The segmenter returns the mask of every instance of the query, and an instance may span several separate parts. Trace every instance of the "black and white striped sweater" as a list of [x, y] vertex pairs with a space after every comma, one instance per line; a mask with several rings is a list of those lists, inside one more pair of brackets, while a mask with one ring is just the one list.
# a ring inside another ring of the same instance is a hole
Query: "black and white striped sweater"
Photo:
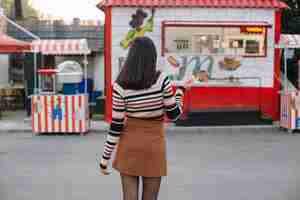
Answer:
[[175, 95], [172, 89], [171, 83], [168, 77], [162, 73], [154, 85], [147, 89], [141, 90], [124, 90], [121, 86], [114, 82], [113, 88], [112, 115], [112, 120], [104, 148], [102, 159], [108, 161], [118, 142], [124, 126], [125, 116], [130, 117], [144, 119], [151, 119], [155, 118], [163, 120], [165, 113], [170, 120], [175, 121], [180, 117], [182, 112], [183, 98], [184, 93], [182, 89], [177, 89]]

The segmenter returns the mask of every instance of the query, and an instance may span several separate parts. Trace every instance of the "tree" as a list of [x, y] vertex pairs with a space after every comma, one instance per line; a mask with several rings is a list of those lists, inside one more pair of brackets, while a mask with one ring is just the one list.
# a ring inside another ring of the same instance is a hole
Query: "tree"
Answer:
[[24, 1], [23, 10], [24, 18], [38, 17], [39, 15], [39, 11], [33, 7], [30, 0], [21, 0]]
[[30, 2], [30, 0], [2, 0], [1, 3], [1, 7], [3, 8], [6, 15], [12, 18], [21, 19], [19, 18], [25, 17], [23, 18], [37, 17], [39, 13], [35, 8], [33, 8]]
[[282, 29], [284, 33], [299, 34], [300, 34], [300, 0], [281, 0], [284, 2], [289, 6], [289, 8], [284, 10], [283, 12], [282, 19]]
[[1, 4], [1, 6], [4, 10], [5, 14], [8, 16], [10, 16], [11, 8], [12, 4], [12, 0], [2, 0], [0, 6]]
[[23, 14], [22, 1], [20, 0], [14, 0], [14, 18], [17, 20], [22, 20], [23, 18]]

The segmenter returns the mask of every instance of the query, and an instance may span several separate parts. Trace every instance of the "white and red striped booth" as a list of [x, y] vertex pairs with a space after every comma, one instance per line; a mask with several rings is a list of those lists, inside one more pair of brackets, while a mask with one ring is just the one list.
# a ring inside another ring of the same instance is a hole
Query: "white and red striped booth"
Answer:
[[32, 126], [33, 132], [38, 133], [59, 133], [63, 132], [70, 133], [83, 133], [88, 132], [89, 128], [89, 122], [88, 95], [34, 95], [32, 98]]
[[281, 95], [281, 107], [280, 126], [283, 128], [290, 129], [288, 130], [293, 130], [300, 129], [300, 96], [299, 92], [286, 92]]
[[[281, 92], [280, 123], [280, 127], [285, 128], [289, 130], [295, 130], [300, 129], [300, 94], [299, 90], [295, 87], [294, 89], [290, 89], [288, 86], [287, 68], [289, 67], [285, 61], [284, 77], [282, 77], [283, 81], [283, 89]], [[300, 48], [300, 35], [288, 34], [282, 34], [280, 39], [279, 44], [276, 45], [276, 48], [285, 49], [285, 50], [289, 49], [293, 49]], [[287, 59], [287, 54], [284, 54], [284, 59]]]
[[[53, 94], [36, 94], [31, 96], [32, 116], [32, 129], [34, 133], [87, 133], [90, 127], [88, 94], [86, 92], [82, 94], [71, 95]], [[86, 57], [90, 52], [87, 41], [86, 39], [73, 39], [71, 40], [39, 40], [32, 42], [32, 51], [36, 52], [40, 52], [45, 55], [55, 55], [59, 56], [70, 55], [85, 55], [85, 75], [86, 73], [87, 62]]]

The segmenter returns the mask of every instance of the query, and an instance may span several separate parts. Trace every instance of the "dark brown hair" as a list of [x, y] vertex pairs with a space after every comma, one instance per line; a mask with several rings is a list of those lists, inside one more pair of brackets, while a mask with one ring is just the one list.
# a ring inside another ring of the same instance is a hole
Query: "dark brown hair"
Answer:
[[147, 89], [151, 87], [157, 80], [160, 74], [160, 72], [156, 70], [157, 52], [155, 46], [153, 42], [150, 38], [146, 37], [137, 37], [132, 43], [130, 48], [125, 62], [120, 73], [117, 78], [116, 82], [124, 89], [131, 89], [136, 90]]

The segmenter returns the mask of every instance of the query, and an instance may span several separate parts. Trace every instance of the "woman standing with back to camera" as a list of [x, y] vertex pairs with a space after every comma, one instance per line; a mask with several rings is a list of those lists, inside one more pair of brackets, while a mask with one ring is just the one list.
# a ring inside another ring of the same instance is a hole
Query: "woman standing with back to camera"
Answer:
[[116, 81], [113, 86], [113, 102], [112, 121], [108, 135], [104, 147], [104, 152], [100, 162], [100, 171], [105, 175], [109, 175], [109, 162], [112, 153], [116, 146], [118, 146], [113, 164], [113, 168], [120, 172], [123, 192], [123, 200], [138, 200], [139, 195], [138, 191], [140, 178], [141, 177], [143, 187], [142, 200], [156, 200], [158, 196], [161, 181], [161, 177], [167, 175], [166, 144], [163, 123], [165, 114], [173, 121], [177, 120], [182, 112], [182, 101], [185, 88], [189, 83], [187, 82], [184, 87], [178, 87], [174, 95], [169, 78], [165, 75], [156, 69], [157, 55], [156, 49], [151, 39], [144, 37], [139, 37], [132, 42], [126, 61]]

